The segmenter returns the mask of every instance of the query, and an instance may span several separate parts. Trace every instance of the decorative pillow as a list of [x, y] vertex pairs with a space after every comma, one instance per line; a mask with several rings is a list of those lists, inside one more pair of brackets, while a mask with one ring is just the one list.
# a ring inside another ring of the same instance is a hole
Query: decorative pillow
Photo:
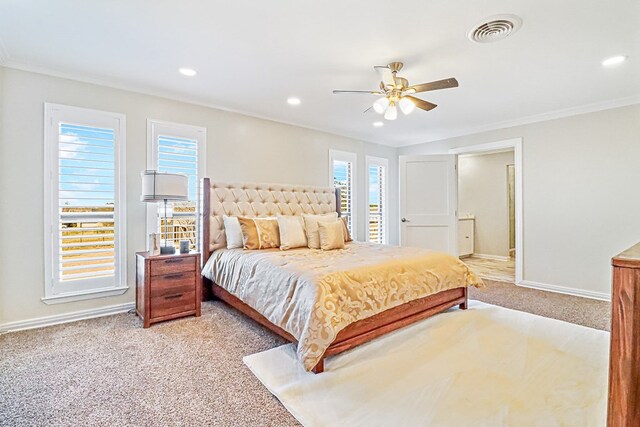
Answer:
[[277, 220], [279, 229], [280, 245], [280, 250], [286, 250], [301, 247], [307, 247], [307, 239], [304, 226], [304, 219], [300, 216], [288, 216], [278, 215]]
[[266, 249], [279, 247], [280, 243], [278, 224], [277, 219], [273, 218], [251, 218], [239, 217], [238, 219], [242, 231], [243, 245], [244, 249]]
[[243, 248], [243, 239], [241, 227], [237, 217], [233, 217], [224, 215], [223, 218], [224, 225], [226, 237], [227, 247], [229, 249], [239, 248]]
[[340, 219], [343, 225], [344, 240], [345, 244], [347, 242], [351, 242], [352, 240], [347, 224], [347, 217], [343, 217], [340, 217]]
[[344, 249], [345, 245], [344, 234], [343, 229], [344, 225], [343, 221], [335, 221], [331, 222], [318, 222], [318, 230], [320, 242], [320, 248], [323, 250]]
[[312, 249], [320, 249], [320, 243], [318, 231], [318, 222], [334, 222], [338, 219], [337, 212], [332, 213], [319, 215], [311, 215], [309, 214], [303, 215], [308, 243], [308, 247]]

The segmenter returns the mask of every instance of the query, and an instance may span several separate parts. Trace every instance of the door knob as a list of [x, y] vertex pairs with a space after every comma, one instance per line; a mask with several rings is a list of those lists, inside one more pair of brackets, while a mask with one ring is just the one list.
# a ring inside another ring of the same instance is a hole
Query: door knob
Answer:
[[403, 217], [402, 219], [401, 217], [401, 222], [408, 222], [408, 220], [407, 219]]

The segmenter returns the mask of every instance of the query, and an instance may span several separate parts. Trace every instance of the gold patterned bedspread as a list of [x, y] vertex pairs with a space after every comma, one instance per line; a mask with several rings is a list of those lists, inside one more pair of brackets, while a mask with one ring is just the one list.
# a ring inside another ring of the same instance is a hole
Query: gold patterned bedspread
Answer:
[[282, 251], [278, 249], [264, 250], [221, 249], [214, 252], [203, 269], [203, 275], [228, 291], [259, 312], [272, 322], [288, 332], [298, 340], [297, 353], [307, 371], [314, 367], [341, 330], [353, 323], [404, 303], [453, 288], [482, 285], [481, 280], [460, 260], [448, 254], [413, 248], [352, 242], [344, 250], [325, 251], [305, 248]]

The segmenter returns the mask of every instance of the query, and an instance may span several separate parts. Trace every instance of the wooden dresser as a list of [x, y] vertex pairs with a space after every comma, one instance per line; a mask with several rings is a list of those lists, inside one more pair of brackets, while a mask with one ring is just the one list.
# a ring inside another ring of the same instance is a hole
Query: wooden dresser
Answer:
[[137, 252], [136, 257], [136, 312], [143, 320], [144, 328], [148, 328], [151, 324], [163, 321], [191, 315], [200, 316], [201, 312], [201, 304], [202, 284], [200, 270], [200, 253], [150, 256], [148, 252]]
[[608, 419], [607, 423], [608, 427], [640, 426], [640, 243], [614, 257], [612, 261], [613, 269], [612, 311], [609, 381]]

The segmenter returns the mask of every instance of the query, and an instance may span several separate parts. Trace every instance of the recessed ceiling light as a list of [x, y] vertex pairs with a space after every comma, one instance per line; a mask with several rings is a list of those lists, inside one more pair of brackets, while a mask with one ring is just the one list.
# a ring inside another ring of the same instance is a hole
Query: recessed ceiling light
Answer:
[[302, 102], [301, 101], [299, 98], [295, 97], [291, 97], [287, 99], [287, 103], [291, 105], [298, 105]]
[[373, 122], [373, 126], [376, 127], [380, 127], [384, 126], [384, 123], [380, 121], [375, 121], [377, 122]]
[[627, 57], [626, 56], [618, 55], [620, 56], [615, 56], [608, 58], [603, 61], [602, 60], [602, 65], [606, 67], [610, 67], [613, 66], [618, 65], [625, 61]]
[[182, 67], [184, 68], [179, 68], [179, 70], [178, 70], [181, 74], [185, 76], [192, 77], [196, 75], [197, 73], [194, 69], [188, 68], [186, 68]]

